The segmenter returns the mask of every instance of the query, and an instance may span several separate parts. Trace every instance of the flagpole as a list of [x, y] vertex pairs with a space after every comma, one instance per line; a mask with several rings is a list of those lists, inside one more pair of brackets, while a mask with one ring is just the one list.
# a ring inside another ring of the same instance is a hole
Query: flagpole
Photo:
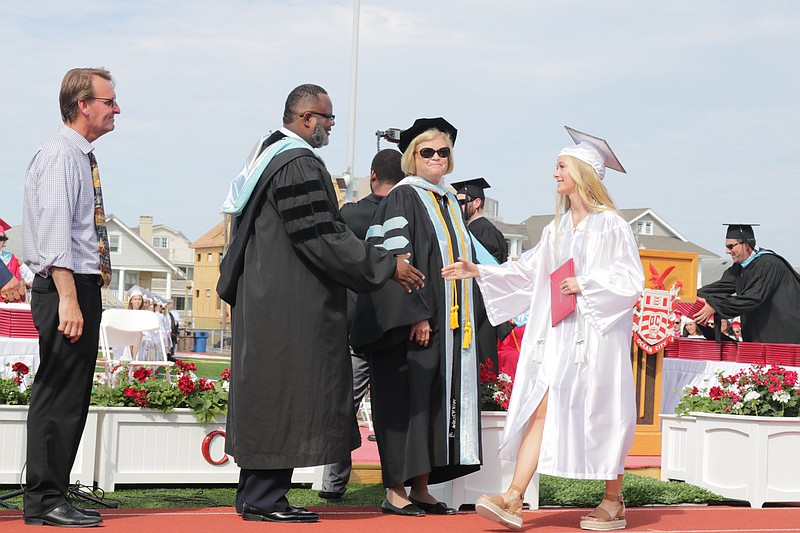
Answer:
[[349, 103], [348, 137], [347, 156], [347, 163], [345, 171], [345, 175], [349, 175], [349, 181], [345, 198], [347, 202], [353, 200], [355, 195], [354, 188], [354, 158], [356, 115], [357, 74], [358, 60], [358, 47], [359, 25], [360, 0], [354, 0], [351, 54], [350, 98]]

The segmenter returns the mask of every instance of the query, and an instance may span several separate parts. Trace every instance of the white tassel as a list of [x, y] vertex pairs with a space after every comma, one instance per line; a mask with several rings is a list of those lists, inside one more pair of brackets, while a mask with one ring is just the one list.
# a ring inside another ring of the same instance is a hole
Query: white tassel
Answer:
[[576, 340], [576, 364], [582, 364], [587, 362], [586, 353], [586, 344], [584, 338], [580, 338]]
[[541, 363], [543, 361], [545, 340], [544, 338], [540, 338], [540, 339], [536, 341], [536, 344], [534, 348], [533, 357], [533, 362], [537, 363]]

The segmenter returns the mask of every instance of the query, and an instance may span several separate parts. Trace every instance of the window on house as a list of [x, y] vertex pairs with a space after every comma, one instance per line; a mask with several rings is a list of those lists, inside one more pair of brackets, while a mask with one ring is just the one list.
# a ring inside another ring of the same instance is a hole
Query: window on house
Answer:
[[173, 296], [174, 304], [174, 309], [178, 311], [182, 311], [186, 309], [186, 302], [184, 297], [181, 297]]
[[197, 254], [197, 262], [199, 263], [201, 260], [201, 254]]
[[212, 262], [213, 260], [213, 253], [209, 253], [207, 254], [208, 262]]
[[168, 248], [168, 238], [165, 236], [154, 236], [152, 239], [152, 244], [154, 248]]
[[195, 297], [196, 295], [196, 299], [197, 297], [199, 300], [200, 294], [200, 293], [199, 289], [195, 291], [196, 293]]
[[119, 253], [121, 248], [121, 238], [119, 234], [108, 234], [109, 242], [109, 247], [110, 253]]
[[637, 233], [643, 235], [653, 235], [653, 221], [637, 221]]
[[206, 297], [209, 298], [211, 297], [211, 291], [212, 290], [208, 289], [206, 291]]

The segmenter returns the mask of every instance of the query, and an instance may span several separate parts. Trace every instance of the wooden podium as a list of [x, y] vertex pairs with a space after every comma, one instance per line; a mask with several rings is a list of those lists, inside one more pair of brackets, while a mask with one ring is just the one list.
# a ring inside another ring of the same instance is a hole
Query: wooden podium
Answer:
[[637, 344], [633, 342], [631, 353], [634, 384], [636, 391], [636, 406], [637, 422], [634, 443], [628, 455], [641, 456], [661, 455], [661, 435], [659, 414], [661, 410], [662, 394], [662, 375], [664, 351], [662, 350], [651, 355], [642, 350]]

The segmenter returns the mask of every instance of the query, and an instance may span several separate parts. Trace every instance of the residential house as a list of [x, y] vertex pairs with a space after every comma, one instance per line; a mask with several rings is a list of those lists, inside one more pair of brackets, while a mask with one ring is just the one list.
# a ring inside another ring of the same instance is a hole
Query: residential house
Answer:
[[194, 328], [201, 329], [230, 329], [230, 307], [219, 298], [216, 289], [217, 282], [219, 278], [219, 266], [224, 252], [225, 244], [226, 222], [225, 219], [190, 245], [194, 253], [194, 269], [192, 315]]
[[109, 289], [109, 295], [123, 302], [125, 301], [125, 292], [133, 286], [138, 285], [166, 299], [172, 296], [174, 280], [185, 280], [186, 274], [174, 264], [156, 251], [153, 247], [119, 219], [112, 214], [107, 216], [106, 223], [108, 233], [112, 267], [112, 279]]
[[[140, 216], [139, 226], [132, 229], [143, 241], [149, 243], [157, 253], [184, 272], [187, 277], [173, 279], [170, 296], [173, 300], [173, 309], [179, 313], [182, 324], [191, 324], [192, 296], [192, 287], [194, 264], [194, 256], [190, 240], [181, 232], [162, 224], [154, 224], [153, 216]], [[162, 294], [166, 292], [161, 278], [153, 281], [153, 288], [157, 293]]]

